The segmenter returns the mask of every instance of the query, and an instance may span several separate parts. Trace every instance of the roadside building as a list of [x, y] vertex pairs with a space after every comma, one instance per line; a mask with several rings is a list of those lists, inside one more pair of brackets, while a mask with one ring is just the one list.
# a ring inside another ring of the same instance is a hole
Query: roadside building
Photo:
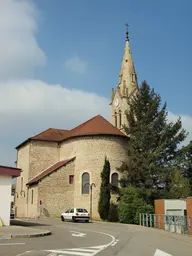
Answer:
[[11, 206], [12, 198], [11, 194], [12, 192], [12, 179], [17, 177], [20, 176], [21, 169], [16, 168], [12, 167], [4, 166], [0, 166], [0, 219], [2, 224], [6, 226], [11, 224], [10, 223]]
[[127, 124], [126, 113], [129, 109], [128, 100], [137, 92], [138, 88], [137, 78], [130, 48], [128, 30], [126, 36], [124, 52], [121, 68], [119, 73], [117, 86], [111, 90], [110, 105], [111, 111], [110, 122], [100, 115], [98, 115], [75, 127], [69, 130], [64, 129], [66, 124], [64, 122], [62, 129], [50, 128], [36, 135], [29, 138], [16, 147], [17, 151], [17, 167], [22, 168], [22, 175], [17, 179], [16, 186], [16, 191], [19, 197], [15, 197], [15, 215], [20, 218], [37, 218], [41, 215], [50, 216], [60, 216], [61, 212], [74, 207], [83, 207], [90, 210], [90, 185], [94, 183], [92, 203], [93, 204], [92, 215], [94, 219], [99, 219], [98, 207], [101, 179], [101, 172], [103, 168], [105, 156], [109, 159], [111, 167], [111, 182], [114, 186], [118, 186], [118, 182], [120, 175], [117, 170], [127, 159], [128, 138], [125, 133], [123, 126]]

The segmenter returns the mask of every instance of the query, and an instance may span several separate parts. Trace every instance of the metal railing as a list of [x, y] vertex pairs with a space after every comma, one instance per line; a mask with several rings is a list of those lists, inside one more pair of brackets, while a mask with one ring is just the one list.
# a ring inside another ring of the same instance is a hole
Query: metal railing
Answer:
[[191, 221], [190, 217], [186, 216], [176, 216], [172, 215], [154, 214], [146, 214], [142, 213], [141, 215], [140, 213], [140, 225], [142, 226], [154, 228], [163, 229], [163, 230], [175, 233], [184, 234], [190, 234], [191, 225]]

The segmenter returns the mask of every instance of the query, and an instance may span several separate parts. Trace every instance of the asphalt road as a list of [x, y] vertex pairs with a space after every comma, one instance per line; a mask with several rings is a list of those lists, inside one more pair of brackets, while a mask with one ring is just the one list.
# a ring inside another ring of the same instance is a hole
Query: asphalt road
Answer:
[[192, 256], [192, 238], [180, 235], [173, 234], [166, 232], [138, 226], [108, 223], [101, 223], [97, 222], [93, 223], [82, 223], [62, 222], [58, 219], [51, 219], [47, 220], [40, 220], [36, 221], [37, 228], [50, 229], [53, 235], [44, 237], [32, 238], [22, 238], [7, 240], [0, 240], [0, 256], [62, 256], [93, 256], [97, 254], [99, 256], [143, 256]]

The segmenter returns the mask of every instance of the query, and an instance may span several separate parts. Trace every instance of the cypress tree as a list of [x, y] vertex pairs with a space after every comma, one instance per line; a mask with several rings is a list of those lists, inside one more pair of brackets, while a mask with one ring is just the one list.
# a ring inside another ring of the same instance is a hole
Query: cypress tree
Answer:
[[98, 211], [102, 220], [108, 220], [110, 205], [110, 197], [111, 199], [110, 190], [110, 164], [109, 160], [105, 157], [105, 160], [102, 172], [101, 173], [101, 179], [100, 196], [98, 206]]

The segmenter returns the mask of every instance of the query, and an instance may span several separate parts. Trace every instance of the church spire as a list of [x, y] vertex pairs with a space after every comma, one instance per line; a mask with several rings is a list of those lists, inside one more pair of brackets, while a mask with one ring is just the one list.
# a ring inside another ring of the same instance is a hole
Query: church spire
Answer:
[[116, 89], [112, 89], [111, 95], [111, 99], [110, 103], [111, 107], [111, 123], [123, 132], [124, 132], [124, 128], [123, 130], [124, 125], [128, 126], [126, 114], [129, 110], [128, 99], [132, 97], [138, 90], [137, 76], [135, 70], [134, 64], [131, 53], [129, 41], [129, 37], [128, 24], [126, 24], [126, 36], [124, 52], [121, 68], [120, 72], [119, 73], [119, 80]]
[[[134, 63], [132, 58], [131, 49], [130, 51], [129, 37], [128, 24], [126, 24], [126, 40], [125, 44], [123, 60], [122, 63], [121, 70], [119, 74], [119, 82], [118, 86], [123, 96], [128, 96], [134, 91], [138, 88], [137, 80], [137, 76], [135, 70]], [[126, 95], [123, 93], [126, 91]], [[126, 90], [125, 89], [126, 87]]]
[[128, 26], [130, 25], [126, 24], [125, 23], [126, 27], [126, 41], [129, 41], [128, 30]]

